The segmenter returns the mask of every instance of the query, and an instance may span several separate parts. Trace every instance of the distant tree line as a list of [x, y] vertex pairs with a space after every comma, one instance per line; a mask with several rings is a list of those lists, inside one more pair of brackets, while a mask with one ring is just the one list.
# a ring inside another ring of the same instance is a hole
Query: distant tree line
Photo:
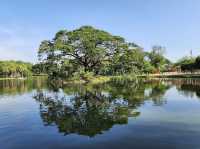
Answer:
[[31, 73], [32, 69], [32, 65], [31, 63], [27, 63], [20, 61], [0, 61], [0, 76], [3, 77], [25, 77], [30, 76], [32, 72]]
[[200, 56], [196, 56], [198, 57], [184, 57], [180, 59], [176, 64], [175, 62], [175, 66], [179, 66], [180, 67], [182, 71], [191, 71], [191, 72], [193, 71], [200, 70]]

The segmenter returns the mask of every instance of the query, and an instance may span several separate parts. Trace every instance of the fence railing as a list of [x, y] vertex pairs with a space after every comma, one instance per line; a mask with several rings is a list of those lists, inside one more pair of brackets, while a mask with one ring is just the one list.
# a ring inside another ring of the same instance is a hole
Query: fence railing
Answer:
[[188, 72], [164, 72], [159, 74], [173, 75], [181, 75], [194, 74], [200, 74], [200, 71], [192, 71]]

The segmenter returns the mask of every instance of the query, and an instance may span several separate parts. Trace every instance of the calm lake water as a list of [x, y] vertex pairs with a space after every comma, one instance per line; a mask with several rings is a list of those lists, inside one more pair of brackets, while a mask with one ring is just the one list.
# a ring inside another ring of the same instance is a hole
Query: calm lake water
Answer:
[[95, 85], [91, 86], [87, 85], [67, 85], [62, 88], [56, 88], [51, 85], [48, 85], [46, 80], [41, 78], [35, 78], [32, 80], [8, 80], [0, 81], [0, 149], [42, 149], [46, 148], [51, 149], [55, 148], [84, 149], [105, 149], [109, 148], [122, 149], [131, 149], [135, 148], [144, 149], [150, 148], [157, 149], [200, 149], [200, 80], [188, 79], [154, 80], [133, 82], [116, 82], [99, 85]]

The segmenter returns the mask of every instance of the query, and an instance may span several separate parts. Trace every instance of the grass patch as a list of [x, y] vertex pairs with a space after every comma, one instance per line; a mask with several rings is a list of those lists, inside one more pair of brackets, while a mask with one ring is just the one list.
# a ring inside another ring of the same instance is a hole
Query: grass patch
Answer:
[[89, 76], [91, 77], [87, 77], [87, 79], [81, 79], [83, 78], [68, 80], [64, 81], [64, 84], [71, 84], [69, 83], [76, 84], [87, 84], [85, 83], [92, 84], [99, 84], [108, 82], [112, 79], [111, 78], [110, 76]]
[[132, 74], [131, 75], [127, 75], [115, 76], [91, 76], [83, 79], [81, 78], [77, 79], [69, 80], [64, 81], [64, 84], [71, 84], [69, 83], [76, 84], [101, 84], [106, 83], [111, 81], [116, 82], [125, 82], [123, 83], [128, 82], [135, 81], [137, 80], [137, 76]]

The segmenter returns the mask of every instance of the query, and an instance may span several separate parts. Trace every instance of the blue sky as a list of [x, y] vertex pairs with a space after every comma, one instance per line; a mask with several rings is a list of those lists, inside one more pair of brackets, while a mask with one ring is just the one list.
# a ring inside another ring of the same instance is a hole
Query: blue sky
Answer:
[[0, 7], [0, 60], [6, 60], [11, 59], [28, 61], [33, 62], [37, 62], [37, 50], [41, 41], [45, 39], [52, 39], [54, 35], [58, 30], [63, 29], [71, 30], [79, 27], [83, 25], [91, 25], [98, 28], [103, 29], [113, 34], [123, 36], [128, 41], [134, 42], [142, 46], [145, 50], [149, 51], [153, 45], [161, 45], [166, 47], [166, 56], [174, 61], [183, 56], [188, 55], [190, 50], [193, 50], [193, 56], [200, 55], [200, 0], [97, 0], [18, 0], [1, 0]]

